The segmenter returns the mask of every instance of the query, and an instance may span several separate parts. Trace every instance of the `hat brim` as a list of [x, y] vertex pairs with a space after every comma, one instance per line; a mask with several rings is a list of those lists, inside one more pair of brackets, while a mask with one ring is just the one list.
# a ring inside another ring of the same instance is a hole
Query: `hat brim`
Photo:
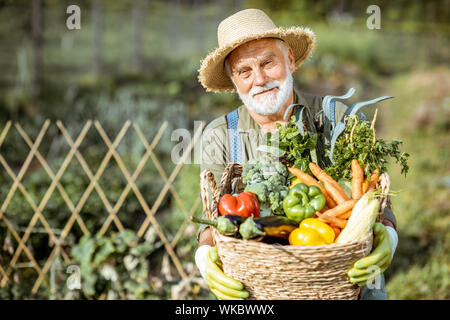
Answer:
[[289, 44], [293, 51], [296, 68], [300, 66], [312, 53], [315, 43], [315, 37], [313, 32], [309, 28], [293, 27], [287, 29], [281, 28], [277, 28], [261, 33], [249, 35], [225, 46], [214, 50], [201, 62], [201, 66], [199, 70], [199, 80], [203, 87], [208, 91], [217, 92], [236, 91], [230, 78], [226, 75], [224, 67], [224, 61], [229, 53], [244, 43], [254, 40], [265, 38], [278, 38], [283, 40]]

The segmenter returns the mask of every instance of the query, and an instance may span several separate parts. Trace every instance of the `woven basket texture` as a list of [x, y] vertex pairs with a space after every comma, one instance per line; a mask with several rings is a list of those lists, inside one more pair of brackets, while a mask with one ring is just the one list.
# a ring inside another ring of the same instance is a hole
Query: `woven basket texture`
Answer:
[[[360, 294], [360, 287], [349, 282], [347, 272], [353, 265], [355, 261], [369, 254], [372, 248], [373, 235], [371, 234], [362, 239], [350, 243], [315, 246], [298, 246], [271, 244], [253, 240], [245, 240], [222, 235], [213, 227], [213, 235], [222, 264], [224, 273], [244, 284], [245, 288], [250, 294], [249, 299], [266, 300], [311, 300], [318, 299], [323, 300], [358, 299]], [[242, 165], [238, 163], [231, 163], [227, 165], [219, 185], [216, 185], [213, 174], [206, 170], [201, 173], [201, 191], [203, 204], [208, 218], [214, 220], [218, 217], [217, 207], [218, 201], [223, 194], [243, 191], [240, 179], [242, 171]], [[389, 176], [382, 178], [384, 192], [389, 189]], [[388, 201], [382, 198], [380, 207], [384, 207]]]

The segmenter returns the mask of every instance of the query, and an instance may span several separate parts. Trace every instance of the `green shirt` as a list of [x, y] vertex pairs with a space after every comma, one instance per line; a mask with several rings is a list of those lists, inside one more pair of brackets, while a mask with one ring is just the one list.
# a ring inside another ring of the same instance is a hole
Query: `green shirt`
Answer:
[[[201, 161], [200, 166], [201, 172], [206, 169], [210, 170], [213, 174], [217, 183], [219, 183], [227, 163], [231, 161], [229, 149], [229, 143], [227, 131], [227, 123], [225, 115], [217, 118], [207, 125], [202, 135], [201, 144]], [[262, 144], [265, 135], [259, 126], [251, 116], [245, 106], [240, 106], [238, 109], [239, 118], [238, 123], [238, 131], [241, 138], [242, 158], [244, 163], [259, 157], [261, 153], [257, 151], [257, 147]], [[313, 118], [315, 131], [319, 132], [323, 132], [323, 122], [322, 103], [323, 97], [301, 93], [295, 90], [294, 103], [305, 106]], [[324, 141], [319, 138], [316, 149], [318, 164], [322, 167], [329, 161], [325, 154]], [[347, 109], [346, 105], [336, 100], [335, 105], [335, 115], [336, 123], [340, 121]], [[395, 217], [390, 209], [384, 210], [384, 217], [392, 221], [396, 227]], [[205, 225], [200, 226], [199, 234], [205, 229]], [[323, 138], [324, 135], [318, 135]], [[296, 110], [294, 108], [294, 115]]]

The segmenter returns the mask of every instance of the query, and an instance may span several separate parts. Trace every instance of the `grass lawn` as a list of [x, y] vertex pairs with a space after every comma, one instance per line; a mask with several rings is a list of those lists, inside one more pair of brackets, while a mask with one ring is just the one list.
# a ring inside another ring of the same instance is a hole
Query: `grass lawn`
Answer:
[[450, 134], [449, 130], [450, 102], [445, 88], [449, 86], [450, 73], [449, 69], [440, 68], [423, 71], [418, 71], [394, 77], [390, 85], [386, 85], [390, 94], [397, 96], [383, 112], [383, 136], [401, 138], [404, 142], [403, 150], [411, 154], [409, 162], [410, 168], [406, 178], [400, 175], [400, 169], [394, 164], [391, 168], [392, 189], [402, 191], [399, 195], [393, 199], [394, 211], [398, 220], [399, 244], [391, 266], [387, 271], [387, 290], [389, 299], [450, 299], [450, 214], [450, 183], [449, 148]]

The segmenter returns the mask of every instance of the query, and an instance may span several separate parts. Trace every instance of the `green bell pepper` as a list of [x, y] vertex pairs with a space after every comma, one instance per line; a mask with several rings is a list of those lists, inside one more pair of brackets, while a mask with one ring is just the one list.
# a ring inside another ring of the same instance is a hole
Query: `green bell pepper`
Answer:
[[299, 222], [307, 218], [313, 217], [316, 211], [320, 211], [325, 205], [326, 201], [324, 196], [319, 188], [315, 186], [308, 186], [303, 183], [299, 183], [292, 187], [288, 195], [284, 198], [283, 203], [283, 209], [285, 213], [288, 218]]

